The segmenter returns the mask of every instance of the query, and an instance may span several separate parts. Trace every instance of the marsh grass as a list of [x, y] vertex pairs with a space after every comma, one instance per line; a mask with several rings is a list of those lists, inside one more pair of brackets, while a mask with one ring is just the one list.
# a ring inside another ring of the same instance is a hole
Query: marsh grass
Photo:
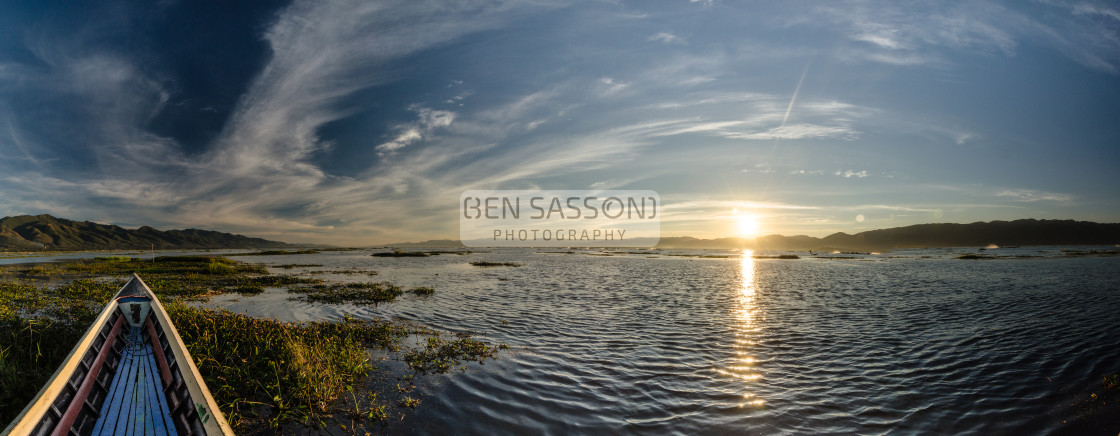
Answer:
[[9, 316], [0, 317], [0, 381], [0, 422], [5, 425], [15, 417], [53, 374], [59, 364], [67, 357], [73, 346], [84, 332], [83, 328], [67, 323], [45, 319], [26, 319]]
[[196, 308], [179, 303], [167, 305], [168, 312], [212, 391], [233, 426], [243, 428], [264, 425], [272, 428], [288, 420], [306, 421], [312, 416], [329, 412], [344, 391], [374, 368], [366, 353], [367, 347], [387, 344], [392, 347], [408, 334], [408, 330], [378, 323], [347, 319], [340, 322], [286, 323], [218, 310]]
[[[6, 423], [17, 415], [64, 360], [76, 342], [132, 272], [137, 272], [161, 299], [226, 418], [239, 434], [273, 431], [305, 433], [347, 416], [350, 430], [384, 428], [390, 421], [390, 404], [401, 401], [402, 393], [354, 395], [355, 387], [378, 372], [368, 355], [372, 348], [400, 354], [413, 371], [428, 373], [446, 372], [465, 361], [480, 361], [495, 357], [499, 348], [466, 336], [444, 341], [444, 333], [398, 321], [345, 319], [335, 321], [291, 323], [190, 306], [186, 302], [228, 292], [257, 293], [267, 287], [288, 287], [307, 290], [307, 296], [321, 295], [321, 301], [375, 303], [391, 301], [406, 291], [389, 283], [328, 284], [319, 279], [268, 274], [266, 267], [215, 256], [177, 256], [146, 259], [115, 257], [56, 264], [0, 266], [0, 421]], [[405, 350], [412, 336], [420, 343], [431, 337], [422, 350]], [[419, 295], [431, 295], [430, 287], [407, 291]]]

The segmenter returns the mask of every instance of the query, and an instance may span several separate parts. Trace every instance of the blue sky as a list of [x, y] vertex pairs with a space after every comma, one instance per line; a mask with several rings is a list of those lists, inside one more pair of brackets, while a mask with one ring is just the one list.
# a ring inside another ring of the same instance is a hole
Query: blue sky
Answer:
[[32, 2], [0, 5], [0, 215], [40, 214], [123, 225], [212, 229], [288, 241], [359, 245], [458, 237], [458, 195], [469, 189], [650, 189], [664, 200], [662, 235], [734, 236], [738, 214], [757, 216], [763, 233], [823, 235], [923, 223], [1035, 218], [1120, 222], [1120, 7], [1104, 2], [906, 2], [552, 1], [438, 2], [341, 0], [278, 2]]

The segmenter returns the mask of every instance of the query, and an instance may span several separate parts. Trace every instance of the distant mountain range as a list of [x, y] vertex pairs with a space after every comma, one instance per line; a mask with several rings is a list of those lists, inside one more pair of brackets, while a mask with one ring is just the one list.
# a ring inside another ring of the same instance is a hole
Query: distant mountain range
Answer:
[[660, 239], [657, 248], [704, 248], [782, 250], [837, 250], [876, 251], [906, 248], [959, 247], [982, 247], [992, 244], [999, 246], [1016, 245], [1111, 245], [1120, 243], [1120, 225], [1068, 220], [1046, 220], [1023, 219], [1012, 221], [996, 221], [965, 224], [924, 224], [862, 232], [853, 235], [841, 232], [824, 237], [770, 235], [754, 239], [728, 238], [705, 240], [687, 237], [669, 237]]
[[[747, 249], [793, 251], [819, 250], [824, 251], [880, 251], [904, 248], [959, 247], [982, 247], [994, 244], [999, 246], [1016, 245], [1107, 245], [1120, 244], [1120, 224], [1106, 224], [1068, 220], [1045, 220], [1024, 219], [1012, 221], [979, 222], [968, 224], [924, 224], [862, 232], [853, 235], [841, 232], [824, 237], [770, 235], [751, 239], [739, 238], [699, 239], [691, 237], [663, 237], [657, 244], [657, 248], [675, 249]], [[431, 240], [426, 242], [392, 244], [393, 247], [464, 247], [458, 240]]]
[[[1023, 220], [980, 222], [968, 224], [924, 224], [862, 232], [855, 234], [837, 233], [824, 237], [770, 235], [752, 239], [736, 238], [700, 239], [689, 237], [665, 237], [657, 244], [657, 248], [675, 248], [748, 249], [802, 251], [808, 250], [879, 251], [903, 248], [952, 247], [1026, 245], [1120, 245], [1120, 225], [1068, 220]], [[286, 248], [295, 246], [286, 243], [219, 232], [194, 229], [161, 231], [148, 226], [132, 229], [86, 221], [78, 222], [46, 215], [9, 217], [0, 219], [0, 251], [48, 251], [126, 249], [188, 249], [253, 248]], [[459, 240], [432, 240], [424, 242], [391, 244], [396, 247], [464, 247]]]
[[50, 215], [8, 217], [0, 219], [0, 250], [11, 251], [57, 251], [80, 250], [133, 249], [189, 249], [257, 248], [277, 248], [292, 247], [292, 244], [219, 232], [194, 229], [161, 231], [145, 225], [137, 229], [127, 229], [114, 225], [106, 225], [86, 221], [78, 222], [54, 217]]

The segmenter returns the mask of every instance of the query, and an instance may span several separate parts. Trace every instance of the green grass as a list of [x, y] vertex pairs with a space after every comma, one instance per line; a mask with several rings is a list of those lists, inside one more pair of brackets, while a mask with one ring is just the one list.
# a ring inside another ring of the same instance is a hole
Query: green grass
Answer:
[[[4, 424], [16, 416], [50, 377], [101, 310], [135, 270], [163, 301], [172, 319], [227, 420], [238, 434], [269, 432], [305, 432], [345, 418], [349, 429], [382, 430], [393, 421], [393, 402], [420, 405], [418, 398], [402, 399], [403, 392], [364, 392], [364, 381], [382, 372], [369, 359], [369, 349], [382, 349], [404, 360], [412, 371], [423, 374], [446, 372], [466, 361], [482, 361], [496, 357], [499, 348], [467, 335], [446, 341], [444, 333], [398, 321], [344, 319], [336, 321], [285, 323], [217, 310], [196, 308], [184, 303], [227, 292], [256, 294], [271, 286], [305, 290], [304, 296], [318, 302], [372, 304], [391, 301], [405, 292], [426, 296], [435, 292], [430, 288], [417, 288], [407, 291], [388, 283], [336, 284], [318, 279], [268, 274], [266, 267], [215, 256], [178, 256], [143, 259], [120, 257], [94, 259], [70, 263], [0, 266], [0, 419]], [[423, 346], [414, 350], [405, 345], [414, 336]]]

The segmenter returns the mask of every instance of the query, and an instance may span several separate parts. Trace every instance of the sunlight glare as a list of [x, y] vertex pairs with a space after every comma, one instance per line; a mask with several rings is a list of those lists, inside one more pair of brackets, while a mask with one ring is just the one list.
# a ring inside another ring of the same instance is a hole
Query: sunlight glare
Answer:
[[721, 374], [744, 382], [742, 394], [745, 400], [739, 403], [739, 407], [750, 406], [758, 407], [764, 405], [765, 401], [757, 397], [752, 386], [763, 378], [763, 374], [759, 369], [757, 360], [753, 356], [752, 350], [757, 344], [757, 336], [760, 331], [757, 321], [756, 284], [754, 252], [750, 250], [742, 250], [741, 258], [739, 263], [740, 285], [737, 294], [737, 307], [735, 313], [735, 332], [734, 344], [736, 361], [724, 368], [720, 368], [715, 371]]
[[742, 237], [756, 237], [759, 231], [759, 223], [758, 218], [754, 215], [747, 214], [738, 216], [738, 234]]

